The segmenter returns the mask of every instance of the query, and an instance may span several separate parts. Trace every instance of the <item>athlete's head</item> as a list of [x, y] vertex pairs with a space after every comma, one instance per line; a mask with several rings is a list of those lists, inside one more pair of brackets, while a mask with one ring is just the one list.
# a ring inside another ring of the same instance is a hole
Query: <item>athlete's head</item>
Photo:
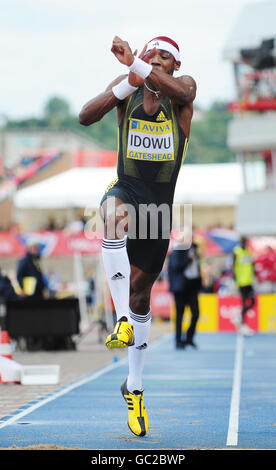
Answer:
[[150, 40], [147, 45], [146, 54], [150, 51], [155, 48], [157, 52], [150, 60], [150, 64], [154, 67], [161, 68], [166, 72], [172, 74], [174, 71], [179, 69], [181, 64], [180, 59], [180, 52], [178, 44], [170, 38], [165, 36], [159, 36]]

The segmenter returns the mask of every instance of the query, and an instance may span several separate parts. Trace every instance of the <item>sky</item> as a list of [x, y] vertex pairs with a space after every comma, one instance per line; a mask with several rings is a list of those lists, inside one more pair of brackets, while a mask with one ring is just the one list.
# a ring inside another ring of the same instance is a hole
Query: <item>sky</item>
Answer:
[[160, 0], [153, 2], [149, 0], [141, 0], [136, 4], [127, 0], [0, 0], [0, 122], [4, 115], [14, 119], [42, 115], [47, 100], [53, 96], [60, 96], [69, 102], [72, 112], [77, 113], [87, 101], [103, 91], [116, 76], [126, 72], [126, 67], [119, 63], [110, 50], [113, 38], [116, 35], [127, 41], [132, 49], [142, 50], [145, 43], [154, 37], [164, 35], [173, 38], [179, 45], [181, 53], [181, 68], [177, 75], [182, 74], [191, 75], [197, 82], [197, 93], [196, 104], [205, 109], [215, 100], [235, 100], [234, 76], [231, 64], [223, 58], [223, 47], [244, 5], [257, 2], [254, 0]]

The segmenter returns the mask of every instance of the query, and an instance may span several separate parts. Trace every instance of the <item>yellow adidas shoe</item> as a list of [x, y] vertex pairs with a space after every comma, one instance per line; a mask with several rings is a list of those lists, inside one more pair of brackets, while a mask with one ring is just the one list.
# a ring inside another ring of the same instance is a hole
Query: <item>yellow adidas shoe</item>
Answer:
[[127, 322], [127, 317], [121, 317], [116, 323], [113, 333], [107, 336], [105, 344], [107, 348], [111, 349], [116, 348], [122, 348], [134, 345], [134, 337], [133, 328], [131, 324]]
[[140, 436], [144, 436], [148, 431], [149, 424], [148, 423], [148, 417], [146, 409], [144, 408], [144, 404], [143, 391], [135, 391], [131, 394], [127, 389], [127, 379], [121, 387], [121, 391], [124, 398], [128, 406], [128, 425], [130, 429], [135, 435]]

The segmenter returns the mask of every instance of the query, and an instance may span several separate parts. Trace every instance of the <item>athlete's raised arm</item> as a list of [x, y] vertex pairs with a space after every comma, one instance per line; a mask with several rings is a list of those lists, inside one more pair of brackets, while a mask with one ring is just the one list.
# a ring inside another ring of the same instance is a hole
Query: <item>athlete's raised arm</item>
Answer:
[[[110, 111], [117, 105], [119, 117], [120, 120], [120, 111], [122, 110], [125, 99], [129, 96], [136, 90], [138, 86], [143, 85], [144, 79], [132, 72], [128, 71], [128, 75], [122, 75], [118, 77], [109, 85], [105, 91], [89, 101], [84, 105], [79, 114], [79, 120], [80, 124], [87, 126], [92, 124], [102, 119], [102, 117]], [[111, 50], [118, 60], [122, 63], [128, 66], [132, 63], [137, 53], [137, 49], [133, 54], [127, 43], [115, 37], [113, 41]], [[149, 52], [144, 61], [149, 61], [154, 52]], [[144, 55], [146, 49], [144, 49], [138, 58]]]
[[102, 117], [110, 111], [116, 106], [117, 106], [122, 102], [115, 95], [111, 88], [119, 84], [128, 76], [123, 75], [116, 78], [107, 88], [104, 92], [98, 95], [94, 98], [90, 100], [83, 106], [79, 115], [79, 121], [81, 125], [88, 126], [102, 119]]

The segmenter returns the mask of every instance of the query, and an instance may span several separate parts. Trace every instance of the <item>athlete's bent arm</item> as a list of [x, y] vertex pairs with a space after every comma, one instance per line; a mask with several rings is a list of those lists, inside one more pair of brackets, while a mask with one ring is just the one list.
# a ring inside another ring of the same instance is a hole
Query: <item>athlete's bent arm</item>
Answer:
[[151, 83], [166, 96], [174, 100], [175, 103], [182, 105], [190, 103], [194, 101], [196, 94], [196, 82], [192, 77], [188, 76], [182, 76], [176, 78], [164, 72], [157, 70], [153, 69], [148, 78]]
[[101, 120], [105, 114], [112, 110], [115, 106], [119, 106], [123, 103], [113, 94], [112, 88], [126, 78], [126, 74], [118, 77], [109, 85], [105, 91], [89, 101], [84, 105], [79, 114], [79, 121], [81, 125], [88, 126], [92, 124]]

